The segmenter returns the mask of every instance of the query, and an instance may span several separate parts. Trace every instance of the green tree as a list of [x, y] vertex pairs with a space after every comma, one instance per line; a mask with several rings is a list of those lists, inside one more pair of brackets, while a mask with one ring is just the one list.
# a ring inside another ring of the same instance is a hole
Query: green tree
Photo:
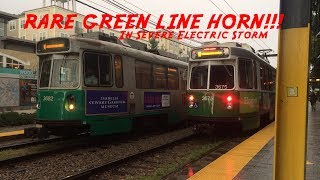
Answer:
[[153, 37], [149, 39], [149, 43], [151, 48], [151, 50], [157, 50], [159, 42], [160, 41], [155, 41], [157, 40]]

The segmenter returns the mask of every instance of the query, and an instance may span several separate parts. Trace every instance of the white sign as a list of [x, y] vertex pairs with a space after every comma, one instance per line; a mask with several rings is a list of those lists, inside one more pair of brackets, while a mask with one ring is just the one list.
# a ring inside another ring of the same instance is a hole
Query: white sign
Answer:
[[164, 94], [162, 96], [162, 107], [170, 107], [170, 95]]

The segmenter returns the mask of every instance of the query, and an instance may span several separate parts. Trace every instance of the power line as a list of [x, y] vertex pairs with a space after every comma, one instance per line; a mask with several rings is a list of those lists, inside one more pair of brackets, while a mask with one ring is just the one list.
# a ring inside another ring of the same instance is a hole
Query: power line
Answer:
[[[219, 8], [219, 6], [215, 4], [212, 0], [209, 0], [209, 2], [210, 2], [221, 12], [225, 15], [226, 15], [226, 14], [223, 10]], [[252, 39], [254, 42], [262, 48], [263, 48], [260, 44], [253, 39]], [[238, 15], [236, 12], [235, 13]]]
[[[229, 9], [230, 7], [232, 11], [239, 16], [239, 15], [229, 3], [225, 0], [222, 0], [228, 5]], [[267, 48], [271, 49], [265, 42], [260, 39], [259, 39]], [[254, 38], [253, 40], [255, 41]], [[261, 46], [260, 45], [260, 47], [261, 47]], [[272, 51], [273, 51], [273, 50], [272, 49]]]
[[[144, 10], [137, 6], [132, 3], [125, 0], [122, 1], [124, 1], [131, 5], [144, 12], [148, 14], [151, 14], [151, 16], [155, 17], [156, 19], [157, 17], [153, 15], [147, 11]], [[163, 22], [165, 22], [164, 20]], [[167, 23], [167, 22], [166, 21], [166, 23]]]
[[[117, 14], [119, 14], [119, 12], [113, 10], [105, 7], [90, 0], [86, 0], [88, 1], [103, 8], [109, 11], [111, 11]], [[77, 1], [78, 2], [84, 5], [86, 5], [84, 3]], [[92, 7], [91, 6], [91, 8], [92, 8]]]
[[[116, 1], [112, 2], [110, 0], [106, 1], [107, 0], [101, 0], [117, 8], [122, 10], [127, 13], [136, 14], [138, 13], [133, 10], [129, 8], [124, 5], [117, 2]], [[152, 26], [156, 26], [156, 23], [155, 22], [150, 20], [148, 23], [154, 25]]]
[[[123, 10], [128, 13], [135, 13], [137, 14], [137, 12], [135, 12], [135, 11], [120, 3], [115, 1], [111, 2], [111, 0], [101, 0], [105, 2], [106, 2], [111, 5], [112, 5], [117, 8], [121, 8]], [[179, 36], [177, 35], [179, 34], [173, 31], [168, 30], [168, 29], [163, 28], [161, 29], [170, 33], [173, 32], [175, 36]], [[158, 25], [156, 25], [157, 23], [151, 20], [147, 23], [151, 24], [156, 27]], [[193, 40], [189, 39], [189, 40], [197, 43], [201, 44], [204, 43], [196, 40]], [[155, 17], [155, 16], [148, 12], [144, 10], [143, 11], [145, 12]], [[175, 42], [176, 42], [178, 41], [173, 41]], [[185, 42], [184, 42], [185, 44], [187, 43]], [[181, 44], [183, 43], [178, 43]], [[139, 9], [141, 9], [140, 7]], [[174, 40], [170, 40], [172, 41]]]
[[128, 10], [124, 8], [119, 5], [118, 5], [115, 3], [111, 1], [107, 0], [102, 0], [102, 1], [111, 5], [121, 10], [124, 10], [122, 11], [129, 13], [133, 13]]
[[232, 10], [233, 12], [239, 16], [239, 15], [233, 8], [229, 3], [224, 0], [223, 0]]
[[226, 13], [222, 10], [211, 0], [209, 0], [219, 11], [226, 15]]
[[[135, 12], [135, 11], [131, 9], [126, 6], [125, 5], [113, 0], [113, 3], [110, 1], [112, 0], [102, 0], [105, 2], [107, 1], [111, 3], [114, 4], [116, 3], [119, 4], [115, 6], [119, 7], [120, 5], [122, 9], [128, 9], [125, 11], [131, 13], [135, 13], [137, 14], [137, 12]], [[145, 10], [144, 10], [141, 8], [125, 0], [124, 1], [131, 5], [148, 14], [149, 14], [154, 17], [158, 19], [158, 17], [157, 17], [151, 13]], [[153, 22], [151, 19], [149, 23], [156, 27], [156, 23], [157, 24], [154, 20]], [[188, 40], [201, 44], [203, 43], [203, 42], [195, 40], [189, 39]], [[162, 28], [164, 30], [168, 32], [173, 32], [177, 37], [178, 33]], [[163, 22], [167, 23], [168, 25], [169, 23], [163, 20]], [[132, 12], [129, 12], [130, 11]]]
[[[146, 13], [151, 15], [152, 16], [157, 19], [158, 17], [143, 9], [136, 5], [135, 5], [132, 3], [125, 0], [122, 1], [124, 1], [138, 9]], [[163, 20], [162, 21], [164, 22], [168, 24], [169, 24], [167, 21]]]
[[[105, 14], [109, 14], [109, 13], [103, 11], [93, 6], [83, 2], [79, 0], [76, 0], [76, 2], [77, 2], [93, 9], [97, 11]], [[93, 2], [89, 0], [86, 1], [89, 1], [94, 4], [104, 8], [106, 8], [102, 6], [97, 3]], [[138, 28], [147, 32], [151, 32], [149, 30], [142, 28]], [[116, 18], [116, 16], [110, 14], [113, 18]], [[170, 41], [172, 41], [171, 39], [165, 38], [166, 39]], [[129, 25], [135, 25], [133, 24], [129, 23], [131, 24]], [[176, 42], [180, 44], [182, 43], [178, 42]], [[125, 22], [127, 23], [127, 21], [122, 21]], [[186, 45], [188, 44], [184, 44], [182, 45]], [[113, 12], [115, 12], [114, 10]]]

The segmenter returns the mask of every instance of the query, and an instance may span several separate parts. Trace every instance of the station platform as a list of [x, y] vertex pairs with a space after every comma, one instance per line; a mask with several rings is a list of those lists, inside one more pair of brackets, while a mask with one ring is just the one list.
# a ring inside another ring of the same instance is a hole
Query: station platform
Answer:
[[28, 124], [30, 125], [25, 125], [10, 127], [0, 127], [0, 140], [3, 137], [13, 136], [22, 135], [24, 134], [24, 129], [29, 128], [33, 128], [37, 126], [34, 124]]
[[[273, 178], [274, 145], [274, 122], [267, 126], [220, 157], [199, 171], [188, 179], [195, 180], [204, 180], [202, 179], [218, 180], [222, 179], [229, 180], [229, 179], [238, 180], [256, 179], [263, 180], [272, 180]], [[308, 117], [308, 125], [306, 167], [306, 174], [305, 179], [310, 180], [320, 179], [320, 106], [318, 102], [317, 111], [311, 113], [311, 108], [309, 108]]]

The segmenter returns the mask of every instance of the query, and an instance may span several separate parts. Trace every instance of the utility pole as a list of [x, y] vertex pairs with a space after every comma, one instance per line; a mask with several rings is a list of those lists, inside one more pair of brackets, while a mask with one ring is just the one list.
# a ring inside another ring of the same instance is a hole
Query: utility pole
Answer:
[[276, 107], [276, 124], [274, 168], [274, 180], [281, 180], [288, 179], [293, 180], [300, 180], [305, 178], [306, 148], [307, 116], [307, 102], [308, 84], [309, 62], [310, 21], [310, 10], [311, 0], [280, 0], [280, 12], [284, 14], [284, 18], [280, 33], [278, 57], [277, 76]]

